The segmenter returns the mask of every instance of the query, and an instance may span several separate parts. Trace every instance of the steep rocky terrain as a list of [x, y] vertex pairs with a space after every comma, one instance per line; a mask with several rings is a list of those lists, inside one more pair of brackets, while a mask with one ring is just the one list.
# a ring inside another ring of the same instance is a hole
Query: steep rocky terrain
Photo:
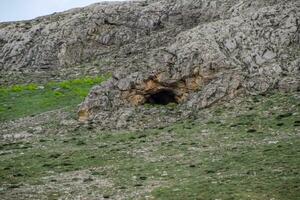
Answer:
[[126, 118], [137, 115], [135, 109], [123, 108], [148, 103], [166, 104], [170, 102], [177, 104], [185, 111], [206, 107], [223, 99], [234, 97], [239, 94], [261, 94], [276, 88], [285, 91], [297, 91], [300, 86], [299, 54], [300, 32], [299, 26], [300, 2], [292, 0], [241, 1], [237, 0], [217, 1], [191, 0], [189, 1], [170, 0], [166, 1], [144, 1], [117, 3], [101, 3], [48, 16], [29, 21], [1, 24], [0, 35], [1, 52], [0, 57], [1, 83], [5, 84], [63, 79], [86, 75], [95, 75], [114, 71], [112, 80], [102, 86], [94, 88], [80, 108], [79, 117], [81, 121], [92, 120], [106, 123], [105, 119], [117, 121], [119, 116]]
[[299, 180], [300, 70], [300, 0], [142, 0], [136, 1], [99, 3], [26, 21], [0, 23], [0, 199], [296, 199], [300, 199]]
[[[179, 6], [186, 6], [192, 10], [193, 15], [187, 18], [196, 19], [190, 26], [182, 28], [181, 32], [172, 40], [167, 45], [151, 50], [150, 55], [145, 57], [146, 66], [142, 66], [138, 69], [133, 68], [121, 69], [116, 73], [111, 81], [99, 87], [95, 87], [80, 108], [79, 117], [82, 122], [90, 119], [107, 125], [106, 119], [118, 121], [119, 116], [137, 124], [134, 118], [141, 119], [137, 113], [144, 113], [140, 110], [132, 109], [126, 107], [142, 105], [146, 103], [155, 104], [166, 104], [171, 103], [180, 104], [181, 116], [191, 115], [186, 111], [204, 108], [225, 99], [232, 98], [239, 94], [254, 95], [265, 93], [276, 88], [282, 91], [296, 91], [300, 89], [300, 62], [299, 57], [300, 31], [299, 27], [300, 7], [299, 1], [269, 2], [265, 1], [251, 2], [225, 2], [209, 1], [209, 5], [201, 1], [176, 1], [175, 8]], [[214, 9], [223, 13], [216, 16], [210, 16]], [[161, 121], [160, 117], [152, 117], [154, 122]], [[165, 23], [168, 24], [171, 19], [167, 18]], [[164, 24], [164, 20], [160, 20], [159, 25]], [[141, 118], [146, 118], [150, 114], [146, 111], [147, 115]], [[157, 5], [160, 3], [154, 3], [148, 6]], [[197, 11], [202, 17], [197, 17]], [[150, 115], [156, 114], [154, 110]], [[128, 122], [123, 124], [128, 127]], [[209, 17], [205, 20], [207, 13]], [[218, 10], [218, 6], [223, 7]], [[226, 9], [228, 5], [232, 6]], [[202, 7], [206, 8], [204, 12]]]
[[134, 68], [147, 67], [142, 58], [150, 54], [151, 50], [172, 44], [177, 34], [201, 23], [219, 20], [221, 18], [228, 18], [227, 10], [237, 2], [228, 0], [228, 3], [215, 2], [211, 5], [209, 1], [205, 2], [199, 1], [141, 1], [139, 2], [113, 3], [102, 3], [83, 8], [75, 9], [69, 11], [35, 19], [36, 20], [11, 23], [2, 23], [0, 35], [1, 58], [1, 72], [5, 75], [9, 76], [21, 74], [31, 76], [37, 73], [57, 75], [59, 71], [67, 67], [94, 61], [109, 63], [110, 66], [104, 66], [108, 70], [115, 70], [119, 67], [125, 68], [134, 65]]

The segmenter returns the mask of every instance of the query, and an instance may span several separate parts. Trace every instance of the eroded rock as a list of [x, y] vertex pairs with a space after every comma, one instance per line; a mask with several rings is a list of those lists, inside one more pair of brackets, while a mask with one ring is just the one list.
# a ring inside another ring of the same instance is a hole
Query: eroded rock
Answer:
[[[64, 78], [69, 76], [62, 73], [71, 69], [77, 75], [82, 75], [75, 66], [85, 63], [93, 63], [98, 60], [97, 66], [82, 66], [92, 75], [102, 72], [113, 72], [113, 77], [103, 85], [94, 87], [79, 108], [79, 122], [92, 121], [104, 128], [129, 128], [155, 126], [192, 116], [195, 111], [232, 98], [240, 94], [253, 95], [265, 93], [271, 90], [292, 91], [299, 90], [300, 69], [299, 65], [300, 43], [299, 21], [300, 15], [300, 2], [292, 0], [267, 0], [263, 1], [217, 0], [213, 1], [199, 0], [147, 0], [141, 1], [94, 4], [90, 6], [48, 16], [29, 21], [0, 24], [0, 73], [5, 81], [7, 77], [25, 76], [35, 74], [38, 78], [42, 72], [50, 72], [52, 77], [63, 74]], [[47, 74], [43, 79], [47, 81], [50, 75]]]
[[[123, 109], [136, 106], [137, 111], [143, 104], [163, 104], [174, 103], [179, 105], [175, 108], [180, 112], [188, 114], [187, 110], [195, 110], [207, 107], [224, 100], [232, 98], [241, 93], [253, 95], [265, 93], [278, 88], [285, 91], [296, 91], [299, 87], [299, 79], [300, 75], [298, 58], [299, 54], [299, 28], [300, 6], [299, 2], [287, 1], [279, 3], [270, 2], [263, 5], [256, 2], [246, 11], [242, 9], [239, 14], [235, 13], [233, 17], [229, 19], [219, 20], [215, 22], [199, 23], [199, 25], [178, 34], [173, 43], [168, 46], [153, 50], [147, 65], [150, 69], [141, 69], [136, 72], [120, 77], [114, 76], [109, 87], [104, 85], [93, 90], [80, 107], [89, 111], [89, 119], [101, 120], [98, 114], [105, 108], [94, 106], [101, 104], [101, 98], [105, 97], [108, 102], [104, 107], [108, 110], [105, 117], [110, 117], [112, 112], [122, 113]], [[154, 112], [151, 119], [158, 121]], [[181, 119], [182, 115], [174, 118]]]

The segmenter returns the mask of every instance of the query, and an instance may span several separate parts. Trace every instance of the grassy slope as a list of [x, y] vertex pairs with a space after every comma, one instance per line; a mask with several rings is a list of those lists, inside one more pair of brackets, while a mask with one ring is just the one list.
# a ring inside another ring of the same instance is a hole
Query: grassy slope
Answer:
[[[32, 140], [9, 143], [1, 143], [0, 166], [0, 195], [5, 199], [26, 199], [29, 187], [33, 199], [56, 199], [67, 195], [76, 196], [83, 195], [88, 198], [108, 198], [143, 199], [147, 196], [156, 199], [295, 199], [300, 199], [300, 142], [299, 138], [300, 114], [300, 102], [294, 95], [273, 94], [266, 97], [257, 96], [250, 99], [245, 99], [235, 107], [229, 106], [219, 106], [211, 109], [212, 116], [206, 121], [190, 120], [162, 129], [149, 130], [142, 132], [95, 132], [82, 127], [66, 135], [40, 136]], [[112, 184], [99, 185], [99, 180], [107, 180]], [[87, 177], [83, 178], [73, 173], [84, 173]], [[59, 177], [66, 177], [62, 182]], [[69, 177], [71, 181], [65, 181]], [[39, 188], [38, 191], [32, 188]]]
[[39, 86], [34, 84], [26, 85], [16, 85], [9, 88], [0, 88], [0, 121], [15, 119], [26, 116], [38, 114], [43, 112], [68, 106], [73, 107], [79, 104], [84, 98], [88, 93], [91, 87], [102, 82], [110, 76], [106, 75], [107, 76], [95, 77], [86, 77], [79, 79], [66, 81], [57, 83], [55, 82], [49, 83], [43, 86]]

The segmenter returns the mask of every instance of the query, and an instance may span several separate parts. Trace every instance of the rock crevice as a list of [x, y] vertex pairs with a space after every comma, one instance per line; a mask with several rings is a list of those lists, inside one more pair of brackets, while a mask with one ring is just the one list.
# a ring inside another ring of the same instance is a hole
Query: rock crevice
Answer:
[[244, 4], [239, 4], [235, 6], [243, 8], [239, 11], [235, 10], [234, 14], [231, 18], [218, 20], [213, 22], [201, 23], [178, 34], [172, 43], [164, 47], [152, 50], [150, 55], [145, 57], [143, 66], [134, 72], [124, 70], [123, 74], [117, 72], [111, 80], [104, 85], [94, 88], [80, 107], [80, 111], [85, 110], [88, 115], [87, 119], [99, 122], [105, 118], [115, 119], [115, 113], [124, 113], [121, 124], [130, 126], [131, 122], [136, 122], [136, 117], [141, 117], [137, 112], [146, 113], [150, 111], [154, 121], [162, 120], [157, 115], [161, 112], [153, 108], [147, 108], [143, 104], [165, 104], [172, 103], [177, 105], [176, 110], [180, 113], [179, 117], [169, 116], [173, 120], [180, 119], [184, 116], [188, 116], [195, 111], [235, 97], [239, 95], [254, 95], [266, 93], [271, 90], [291, 91], [300, 90], [300, 71], [298, 59], [300, 55], [299, 46], [300, 42], [299, 37], [300, 2], [293, 1], [261, 3], [255, 1], [252, 8], [244, 8]]
[[[300, 16], [300, 1], [290, 0], [245, 0], [147, 0], [123, 2], [102, 3], [51, 15], [24, 22], [0, 23], [0, 84], [22, 83], [29, 80], [40, 81], [48, 81], [58, 77], [68, 78], [73, 76], [94, 75], [111, 72], [114, 76], [103, 85], [94, 87], [79, 108], [79, 120], [93, 122], [104, 128], [147, 127], [146, 123], [157, 124], [161, 121], [173, 122], [191, 116], [193, 112], [240, 95], [253, 95], [262, 94], [272, 90], [289, 91], [300, 91], [300, 30], [299, 26]], [[148, 107], [147, 104], [169, 104], [170, 102], [176, 106]]]

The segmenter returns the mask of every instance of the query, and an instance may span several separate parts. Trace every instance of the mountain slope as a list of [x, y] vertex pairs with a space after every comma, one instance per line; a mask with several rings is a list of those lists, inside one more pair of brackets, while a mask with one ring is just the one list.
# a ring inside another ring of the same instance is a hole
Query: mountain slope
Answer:
[[300, 112], [299, 93], [293, 94], [274, 94], [249, 98], [238, 98], [227, 104], [204, 110], [198, 115], [185, 121], [174, 123], [170, 126], [140, 131], [101, 131], [89, 126], [77, 126], [65, 110], [56, 111], [26, 118], [23, 122], [9, 122], [1, 128], [2, 132], [0, 143], [0, 191], [1, 199], [143, 199], [246, 199], [263, 200], [267, 199], [290, 200], [296, 200], [300, 198], [299, 182]]
[[37, 18], [33, 20], [0, 24], [0, 199], [258, 199], [300, 199], [299, 143], [300, 121], [300, 1], [287, 0], [146, 0], [141, 1], [102, 3]]

